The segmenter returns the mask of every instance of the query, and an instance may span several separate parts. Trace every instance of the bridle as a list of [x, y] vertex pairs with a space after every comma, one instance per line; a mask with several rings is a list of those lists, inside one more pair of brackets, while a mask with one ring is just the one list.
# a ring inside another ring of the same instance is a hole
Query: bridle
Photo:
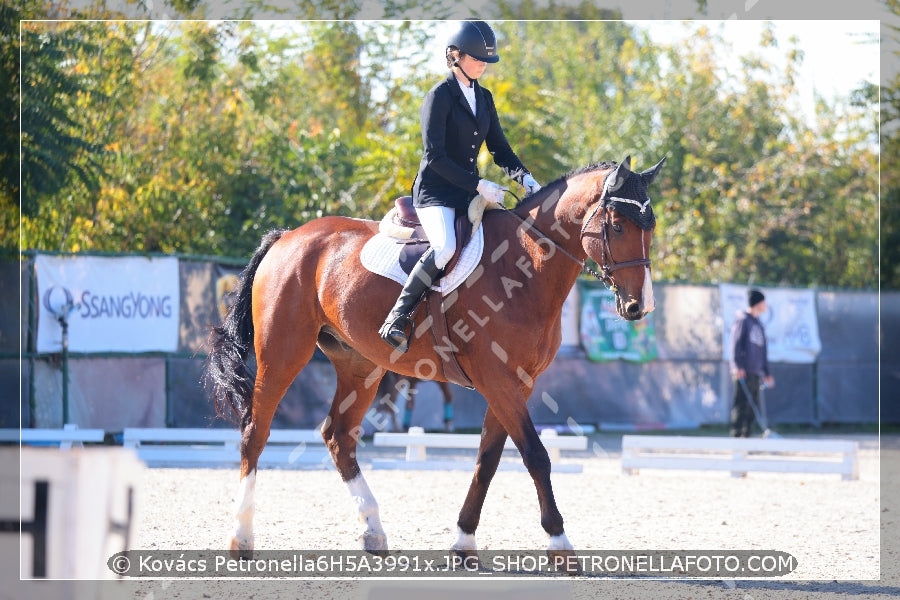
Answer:
[[608, 217], [611, 209], [610, 202], [622, 201], [635, 202], [627, 199], [621, 199], [609, 196], [604, 185], [604, 193], [583, 224], [580, 233], [580, 241], [584, 238], [588, 226], [598, 212], [603, 209], [603, 218], [600, 231], [601, 243], [601, 259], [599, 264], [602, 275], [595, 272], [586, 266], [586, 258], [583, 262], [583, 270], [589, 273], [615, 291], [616, 286], [612, 278], [612, 273], [623, 268], [636, 267], [651, 267], [651, 260], [645, 257], [621, 262], [616, 262], [612, 255], [608, 231], [610, 224]]
[[[511, 210], [505, 210], [515, 216], [544, 239], [550, 242], [553, 246], [582, 267], [582, 273], [587, 273], [606, 285], [613, 292], [617, 291], [617, 287], [612, 277], [612, 273], [624, 268], [643, 266], [647, 267], [651, 266], [651, 260], [647, 257], [621, 262], [616, 262], [612, 255], [608, 231], [609, 226], [608, 213], [610, 209], [609, 203], [619, 201], [634, 203], [638, 203], [632, 200], [610, 196], [604, 180], [603, 192], [581, 227], [578, 241], [582, 241], [589, 225], [601, 208], [604, 212], [600, 233], [601, 241], [600, 273], [587, 266], [586, 258], [580, 260], [562, 247], [530, 223]], [[515, 193], [507, 189], [506, 191], [515, 197], [517, 201], [521, 201]]]

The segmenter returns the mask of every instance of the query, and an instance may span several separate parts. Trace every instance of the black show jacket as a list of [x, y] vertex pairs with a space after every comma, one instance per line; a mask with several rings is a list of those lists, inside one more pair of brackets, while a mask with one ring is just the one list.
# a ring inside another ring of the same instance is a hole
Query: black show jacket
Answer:
[[511, 178], [521, 184], [523, 178], [528, 172], [510, 146], [502, 130], [491, 93], [475, 81], [476, 117], [472, 111], [452, 71], [445, 80], [435, 85], [425, 96], [420, 111], [420, 119], [424, 150], [412, 191], [415, 206], [445, 206], [463, 210], [477, 193], [476, 188], [480, 179], [477, 164], [477, 157], [482, 144], [486, 143], [495, 163]]

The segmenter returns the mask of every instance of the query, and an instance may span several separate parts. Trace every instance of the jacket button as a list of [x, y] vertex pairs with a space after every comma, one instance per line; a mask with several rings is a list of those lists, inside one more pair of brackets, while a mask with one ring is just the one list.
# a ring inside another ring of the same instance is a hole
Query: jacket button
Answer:
[[473, 162], [474, 162], [474, 158], [470, 158], [470, 163]]
[[478, 131], [477, 130], [473, 132], [473, 135], [478, 135]]

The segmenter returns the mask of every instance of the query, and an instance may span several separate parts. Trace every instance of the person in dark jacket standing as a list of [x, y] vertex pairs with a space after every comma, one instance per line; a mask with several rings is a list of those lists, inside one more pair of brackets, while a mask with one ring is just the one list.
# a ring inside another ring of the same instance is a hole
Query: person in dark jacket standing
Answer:
[[504, 188], [499, 184], [480, 178], [476, 158], [485, 143], [496, 164], [511, 178], [523, 186], [529, 195], [541, 188], [512, 149], [503, 132], [491, 93], [477, 82], [489, 64], [499, 61], [494, 32], [484, 21], [464, 21], [448, 40], [445, 51], [449, 75], [428, 92], [420, 108], [420, 120], [424, 151], [412, 189], [413, 202], [431, 247], [413, 268], [396, 303], [378, 333], [388, 344], [402, 352], [407, 352], [412, 323], [410, 314], [423, 294], [443, 275], [446, 266], [454, 254], [456, 242], [454, 228], [455, 215], [467, 210], [470, 201], [480, 193], [489, 202], [502, 204]]
[[733, 324], [731, 334], [732, 353], [731, 368], [735, 383], [735, 392], [731, 414], [731, 428], [730, 432], [732, 437], [749, 437], [755, 418], [750, 402], [759, 407], [760, 388], [763, 383], [768, 387], [774, 386], [774, 380], [769, 371], [766, 336], [759, 318], [767, 309], [765, 297], [761, 291], [753, 289], [748, 292], [748, 309], [740, 313]]

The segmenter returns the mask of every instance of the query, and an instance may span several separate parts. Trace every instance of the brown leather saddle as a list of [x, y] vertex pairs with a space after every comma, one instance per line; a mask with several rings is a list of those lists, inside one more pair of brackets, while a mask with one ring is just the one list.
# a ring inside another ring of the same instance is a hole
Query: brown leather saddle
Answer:
[[[427, 238], [419, 220], [411, 196], [402, 196], [395, 200], [396, 211], [394, 217], [395, 224], [399, 226], [413, 228], [413, 235], [408, 239], [397, 239], [397, 243], [404, 245], [399, 258], [401, 268], [406, 274], [410, 273], [415, 264], [431, 245]], [[454, 222], [456, 245], [453, 256], [446, 266], [446, 272], [450, 272], [458, 261], [462, 250], [471, 239], [473, 227], [466, 212], [457, 211]]]

